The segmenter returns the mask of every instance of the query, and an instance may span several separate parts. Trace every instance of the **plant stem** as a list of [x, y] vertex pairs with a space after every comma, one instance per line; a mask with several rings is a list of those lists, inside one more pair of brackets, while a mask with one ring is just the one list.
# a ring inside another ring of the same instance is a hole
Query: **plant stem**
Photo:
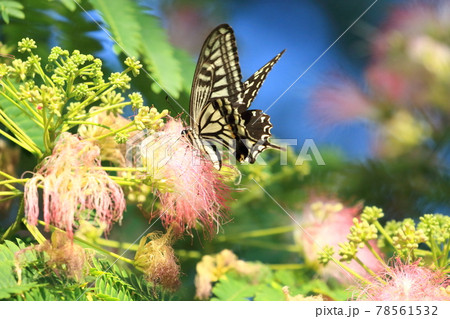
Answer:
[[342, 263], [338, 260], [334, 258], [332, 258], [332, 261], [338, 265], [340, 267], [356, 278], [362, 282], [366, 285], [370, 284], [370, 282], [366, 279], [357, 273], [352, 269], [343, 263]]
[[[128, 263], [133, 264], [133, 260], [127, 258], [114, 253], [107, 250], [93, 243], [81, 238], [77, 236], [73, 236], [73, 239], [78, 242], [88, 246], [93, 249], [99, 252], [103, 253], [112, 257]], [[50, 227], [51, 230], [57, 230], [62, 232], [67, 233], [67, 232], [59, 228], [52, 225], [47, 225], [45, 222], [38, 220], [38, 223], [42, 225]]]
[[[16, 139], [18, 139], [21, 143], [19, 143], [17, 143], [29, 151], [29, 149], [33, 150], [31, 152], [39, 156], [43, 155], [42, 154], [40, 150], [27, 134], [12, 120], [7, 116], [5, 112], [3, 112], [1, 108], [0, 111], [0, 122], [5, 125], [5, 127], [11, 131], [14, 135]], [[26, 144], [28, 148], [26, 148], [21, 144], [22, 143]], [[3, 135], [7, 134], [6, 132], [1, 134], [3, 134]]]
[[10, 193], [12, 194], [14, 195], [12, 195], [8, 197], [3, 197], [5, 198], [0, 199], [0, 202], [6, 201], [14, 198], [18, 196], [22, 195], [22, 193], [16, 193], [14, 194], [12, 193], [14, 192], [0, 192], [0, 196], [5, 196], [9, 195], [6, 193]]
[[373, 277], [375, 278], [384, 284], [386, 284], [386, 282], [374, 272], [363, 263], [358, 257], [354, 257], [354, 260], [369, 274]]
[[254, 230], [246, 232], [224, 236], [224, 235], [218, 237], [217, 240], [221, 242], [227, 241], [230, 240], [235, 241], [233, 240], [248, 238], [254, 238], [268, 236], [278, 234], [286, 233], [294, 231], [297, 228], [293, 225], [286, 225], [288, 226], [283, 226], [265, 229]]
[[115, 176], [109, 176], [110, 178], [121, 186], [134, 186], [138, 184], [138, 181], [133, 181], [127, 180], [121, 177]]
[[188, 250], [178, 249], [179, 250], [175, 250], [175, 253], [178, 257], [188, 259], [200, 259], [202, 256], [201, 252], [192, 250]]
[[0, 185], [15, 183], [21, 183], [25, 182], [29, 180], [28, 178], [24, 179], [13, 179], [4, 181], [0, 181]]
[[[440, 249], [438, 248], [434, 239], [432, 235], [432, 233], [430, 233], [430, 246], [433, 258], [434, 263], [437, 265], [438, 263], [438, 255], [440, 253]], [[438, 252], [439, 250], [439, 253]]]
[[443, 251], [443, 252], [441, 260], [440, 266], [444, 268], [445, 266], [446, 268], [449, 262], [449, 258], [448, 258], [450, 250], [450, 240], [449, 238], [444, 246]]
[[[125, 242], [121, 242], [110, 240], [108, 240], [103, 238], [99, 238], [95, 240], [95, 244], [96, 243], [100, 245], [109, 247], [114, 248], [122, 249], [126, 250], [137, 251], [139, 245]], [[175, 250], [176, 255], [181, 258], [201, 259], [202, 255], [200, 252], [191, 250], [187, 250], [179, 249], [180, 250]]]
[[[16, 89], [14, 85], [10, 80], [11, 79], [6, 79], [6, 85], [2, 86], [12, 95], [13, 100], [11, 101], [15, 104], [14, 100], [17, 101], [21, 101], [32, 115], [33, 116], [28, 115], [30, 114], [24, 110], [19, 106], [16, 106], [20, 109], [23, 110], [23, 113], [30, 117], [36, 124], [42, 127], [43, 127], [41, 115], [35, 110], [35, 108], [29, 105], [26, 100], [21, 100], [17, 94], [17, 93]], [[6, 96], [5, 94], [2, 95]], [[37, 119], [37, 121], [34, 120]]]
[[[0, 196], [8, 196], [15, 197], [22, 194], [22, 192], [18, 191], [0, 191]], [[1, 199], [0, 202], [2, 201]]]
[[102, 238], [97, 238], [96, 240], [95, 238], [95, 243], [100, 245], [109, 247], [114, 248], [122, 249], [127, 250], [137, 251], [138, 247], [138, 245], [136, 244], [115, 241]]
[[229, 241], [227, 242], [239, 242], [240, 245], [243, 245], [255, 247], [266, 249], [270, 249], [274, 250], [285, 251], [295, 253], [299, 253], [300, 249], [297, 245], [279, 244], [271, 243], [266, 241], [250, 240], [241, 241], [238, 239], [231, 238], [227, 240]]
[[26, 219], [24, 218], [22, 221], [28, 230], [36, 240], [39, 244], [43, 244], [46, 240], [46, 239], [42, 234], [37, 227], [32, 225], [28, 223]]
[[395, 249], [394, 243], [392, 238], [389, 236], [380, 223], [376, 220], [374, 223], [375, 226], [380, 233], [384, 236], [391, 246]]
[[97, 168], [106, 171], [123, 171], [128, 172], [126, 171], [135, 172], [146, 172], [146, 169], [144, 168], [125, 167], [106, 167], [105, 166]]
[[123, 127], [119, 129], [111, 131], [103, 135], [99, 136], [93, 137], [86, 139], [87, 141], [100, 140], [107, 137], [112, 136], [120, 132], [125, 130], [134, 125], [134, 120]]
[[47, 116], [46, 107], [43, 107], [42, 110], [42, 116], [44, 128], [44, 141], [45, 151], [48, 155], [50, 153], [50, 149], [51, 143], [49, 133], [49, 128], [51, 120], [51, 118], [47, 118]]
[[268, 267], [273, 270], [297, 270], [307, 268], [307, 266], [303, 264], [267, 264]]
[[20, 228], [22, 220], [24, 216], [24, 199], [22, 199], [22, 200], [19, 207], [18, 213], [14, 222], [6, 231], [3, 235], [0, 240], [0, 243], [2, 243], [16, 233]]
[[369, 250], [383, 266], [386, 269], [390, 268], [389, 267], [385, 262], [379, 255], [368, 241], [365, 241], [364, 243]]
[[110, 130], [112, 129], [108, 126], [98, 123], [86, 121], [75, 121], [69, 120], [64, 122], [67, 124], [68, 124], [72, 125], [68, 127], [67, 130], [71, 128], [76, 125], [91, 125], [101, 127], [108, 130]]
[[94, 249], [112, 257], [117, 259], [128, 263], [133, 265], [133, 260], [130, 259], [114, 253], [107, 250], [101, 247], [83, 239], [79, 237], [75, 236], [74, 235], [74, 240], [75, 240], [88, 246]]
[[9, 179], [15, 179], [15, 177], [6, 173], [7, 172], [0, 171], [0, 175], [1, 175]]
[[[26, 109], [25, 109], [18, 103], [6, 94], [4, 93], [0, 93], [0, 94], [13, 104], [20, 110], [37, 125], [43, 128], [42, 119], [38, 117], [36, 117], [40, 115], [35, 111], [34, 111], [33, 115], [30, 115]], [[20, 99], [14, 94], [16, 99]], [[30, 106], [26, 107], [29, 108], [29, 107]]]
[[24, 143], [24, 142], [17, 139], [4, 131], [0, 129], [0, 134], [4, 136], [14, 143], [23, 148], [31, 153], [33, 153], [33, 152], [32, 148], [28, 147], [30, 146]]
[[[38, 72], [37, 72], [43, 80], [47, 85], [51, 85], [54, 89], [55, 87], [55, 86], [53, 82], [50, 77], [46, 75], [42, 68], [41, 64], [38, 61], [35, 65], [37, 69]], [[36, 56], [32, 53], [31, 52], [31, 57], [36, 59], [37, 60]]]

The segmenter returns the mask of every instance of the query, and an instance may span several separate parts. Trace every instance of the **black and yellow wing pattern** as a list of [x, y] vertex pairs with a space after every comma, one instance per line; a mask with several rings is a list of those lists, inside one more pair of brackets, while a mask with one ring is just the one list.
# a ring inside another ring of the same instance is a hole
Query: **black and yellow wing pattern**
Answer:
[[242, 83], [242, 78], [234, 33], [232, 28], [226, 24], [218, 26], [209, 34], [202, 47], [194, 75], [190, 100], [190, 130], [188, 135], [192, 143], [206, 154], [212, 161], [217, 169], [220, 169], [222, 164], [221, 155], [216, 145], [221, 145], [228, 149], [241, 162], [248, 160], [250, 163], [254, 163], [258, 155], [267, 148], [281, 148], [269, 142], [271, 128], [270, 117], [261, 110], [248, 110], [257, 94], [268, 73], [284, 52], [280, 53], [255, 73], [246, 81]]

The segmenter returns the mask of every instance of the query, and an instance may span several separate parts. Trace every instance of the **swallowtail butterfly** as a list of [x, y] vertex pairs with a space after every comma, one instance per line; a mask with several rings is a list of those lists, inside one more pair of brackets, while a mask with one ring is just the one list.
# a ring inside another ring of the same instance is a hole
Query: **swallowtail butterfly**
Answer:
[[211, 159], [216, 169], [220, 170], [222, 163], [221, 155], [215, 143], [219, 144], [230, 150], [239, 162], [247, 161], [253, 164], [258, 155], [267, 148], [281, 149], [280, 147], [269, 142], [271, 128], [270, 117], [261, 110], [248, 110], [257, 94], [268, 73], [284, 52], [282, 51], [244, 82], [242, 82], [242, 78], [234, 33], [232, 28], [225, 23], [215, 28], [209, 35], [203, 44], [194, 75], [191, 92], [190, 103], [190, 128], [182, 132], [192, 143]]

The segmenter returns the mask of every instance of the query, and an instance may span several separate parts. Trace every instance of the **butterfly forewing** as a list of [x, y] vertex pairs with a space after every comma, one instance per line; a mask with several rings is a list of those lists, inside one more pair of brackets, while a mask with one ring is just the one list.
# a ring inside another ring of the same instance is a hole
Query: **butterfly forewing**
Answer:
[[213, 30], [205, 41], [201, 51], [195, 72], [191, 91], [190, 106], [191, 125], [194, 130], [199, 129], [195, 126], [199, 124], [197, 121], [204, 108], [208, 107], [210, 101], [220, 98], [228, 98], [231, 103], [240, 103], [242, 100], [242, 93], [243, 89], [242, 79], [237, 52], [236, 43], [233, 30], [229, 25], [220, 25]]
[[268, 74], [276, 63], [281, 57], [284, 54], [285, 50], [284, 50], [278, 54], [246, 80], [243, 85], [243, 99], [242, 106], [240, 106], [240, 111], [242, 112], [248, 109], [255, 98], [260, 89]]

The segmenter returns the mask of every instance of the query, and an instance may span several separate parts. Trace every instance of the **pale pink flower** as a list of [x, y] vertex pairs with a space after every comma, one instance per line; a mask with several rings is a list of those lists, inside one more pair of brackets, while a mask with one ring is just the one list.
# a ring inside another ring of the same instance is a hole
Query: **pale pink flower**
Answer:
[[438, 99], [437, 88], [445, 84], [450, 68], [450, 46], [444, 41], [442, 36], [450, 27], [450, 5], [448, 1], [436, 2], [432, 4], [422, 1], [412, 5], [397, 7], [390, 15], [381, 29], [373, 35], [371, 50], [371, 61], [365, 73], [365, 79], [367, 90], [362, 90], [356, 83], [342, 76], [331, 77], [327, 82], [327, 86], [321, 86], [315, 91], [313, 96], [314, 110], [324, 125], [359, 119], [368, 119], [378, 122], [384, 119], [392, 107], [407, 108], [423, 108], [435, 104], [442, 104], [443, 98]]
[[67, 231], [71, 237], [73, 233], [74, 223], [85, 217], [89, 211], [95, 211], [95, 220], [108, 231], [113, 221], [120, 221], [125, 207], [125, 201], [123, 192], [119, 185], [114, 182], [105, 171], [101, 169], [100, 156], [100, 149], [91, 142], [82, 140], [76, 136], [69, 133], [63, 133], [55, 146], [51, 155], [44, 159], [39, 169], [25, 185], [25, 213], [30, 224], [36, 225], [39, 215], [39, 199], [38, 188], [42, 188], [44, 222], [51, 224]]
[[329, 85], [320, 87], [314, 92], [313, 97], [314, 111], [322, 124], [326, 125], [367, 118], [372, 118], [376, 113], [376, 109], [370, 99], [355, 82], [350, 79], [343, 76], [335, 75]]
[[375, 280], [364, 288], [359, 295], [359, 300], [390, 301], [450, 301], [450, 294], [448, 289], [450, 282], [449, 278], [439, 271], [435, 271], [425, 267], [419, 266], [419, 261], [412, 264], [403, 264], [398, 258], [392, 267], [381, 276], [386, 283]]
[[367, 68], [365, 76], [368, 83], [374, 95], [381, 102], [395, 102], [403, 105], [410, 102], [412, 91], [415, 86], [410, 79], [400, 72], [394, 69], [378, 63], [379, 64], [373, 64]]
[[[450, 28], [450, 21], [448, 17], [450, 13], [450, 3], [446, 1], [415, 2], [413, 5], [396, 6], [390, 13], [386, 21], [379, 32], [374, 35], [372, 51], [373, 55], [376, 60], [385, 59], [400, 50], [407, 48], [407, 45], [411, 40], [425, 36], [432, 36], [438, 39], [444, 39], [438, 35]], [[395, 58], [402, 58], [398, 54]]]
[[423, 3], [425, 2], [407, 6], [399, 6], [392, 10], [389, 16], [379, 32], [375, 36], [372, 43], [372, 51], [373, 57], [377, 60], [384, 59], [389, 55], [393, 49], [401, 48], [404, 43], [410, 38], [421, 34], [431, 26], [432, 24], [445, 22], [444, 21], [438, 22], [443, 19], [438, 17], [439, 14], [436, 6]]
[[203, 156], [201, 152], [191, 145], [185, 136], [180, 135], [184, 128], [181, 120], [170, 119], [165, 125], [162, 131], [158, 133], [153, 141], [144, 146], [143, 154], [144, 160], [144, 165], [155, 180], [161, 185], [161, 181], [165, 182], [166, 188], [158, 187], [157, 195], [161, 203], [161, 209], [157, 212], [166, 228], [172, 226], [176, 234], [188, 233], [200, 223], [206, 232], [212, 235], [215, 226], [219, 227], [224, 216], [221, 209], [226, 208], [226, 203], [229, 198], [230, 188], [223, 182], [223, 177], [214, 167], [212, 162]]
[[[294, 233], [294, 241], [301, 247], [306, 263], [317, 267], [325, 278], [334, 278], [343, 283], [351, 283], [353, 280], [352, 275], [344, 273], [346, 272], [334, 262], [330, 262], [324, 267], [318, 265], [318, 255], [324, 246], [328, 245], [334, 248], [335, 252], [334, 258], [339, 260], [338, 252], [339, 248], [338, 244], [347, 241], [347, 236], [353, 223], [353, 218], [357, 217], [362, 207], [360, 204], [352, 207], [346, 207], [339, 201], [335, 199], [319, 198], [315, 198], [306, 204], [299, 222], [303, 229], [297, 229]], [[357, 256], [366, 266], [375, 271], [381, 270], [382, 266], [372, 253], [365, 247], [358, 251]], [[348, 266], [363, 276], [370, 277], [366, 272], [356, 261], [352, 260]], [[370, 242], [378, 254], [382, 255], [373, 241]]]
[[446, 1], [430, 3], [423, 1], [407, 6], [400, 6], [392, 10], [386, 22], [380, 31], [374, 34], [372, 46], [372, 57], [371, 66], [367, 74], [367, 78], [375, 94], [381, 95], [381, 100], [392, 98], [391, 102], [409, 107], [422, 107], [430, 105], [430, 99], [434, 99], [434, 88], [446, 79], [450, 65], [450, 51], [448, 43], [439, 35], [445, 33], [450, 27], [450, 3]]

